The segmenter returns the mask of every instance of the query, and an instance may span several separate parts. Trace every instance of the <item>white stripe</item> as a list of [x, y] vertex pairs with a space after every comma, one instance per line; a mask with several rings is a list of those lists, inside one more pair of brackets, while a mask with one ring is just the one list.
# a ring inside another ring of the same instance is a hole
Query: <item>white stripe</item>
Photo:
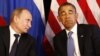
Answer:
[[77, 1], [78, 0], [66, 0], [69, 2], [73, 4], [74, 5], [75, 5], [78, 15], [78, 23], [81, 24], [87, 24], [86, 18], [85, 17]]
[[91, 0], [93, 1], [89, 0], [86, 0], [89, 7], [92, 13], [95, 18], [95, 19], [97, 22], [100, 28], [100, 9], [96, 1], [97, 0]]
[[[51, 28], [48, 22], [47, 21], [46, 29], [46, 33], [45, 33], [48, 40], [53, 49], [54, 49], [53, 44], [53, 38], [55, 35], [55, 34]], [[58, 12], [58, 8], [59, 6], [56, 0], [52, 0], [51, 5], [51, 12], [52, 10], [54, 17], [55, 15], [55, 19], [56, 19], [58, 23], [60, 23], [57, 18]]]
[[58, 10], [59, 6], [57, 1], [56, 0], [52, 0], [51, 7], [51, 12], [52, 10], [54, 17], [55, 15], [55, 18], [60, 26], [62, 30], [63, 28], [64, 30], [64, 27], [61, 23], [61, 21], [60, 23], [57, 17], [58, 15]]
[[44, 24], [46, 23], [45, 20], [45, 15], [44, 11], [43, 0], [33, 0], [34, 4], [35, 3], [41, 14], [42, 19]]
[[53, 38], [55, 35], [50, 26], [48, 22], [47, 22], [45, 34], [51, 46], [53, 47]]
[[57, 19], [58, 14], [58, 10], [59, 6], [56, 0], [52, 0], [51, 5], [51, 9], [54, 14], [56, 17]]

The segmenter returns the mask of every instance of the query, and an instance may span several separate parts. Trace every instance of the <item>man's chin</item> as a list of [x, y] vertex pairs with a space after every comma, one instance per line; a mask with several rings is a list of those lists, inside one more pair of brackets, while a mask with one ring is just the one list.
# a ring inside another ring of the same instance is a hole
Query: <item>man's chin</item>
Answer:
[[23, 32], [25, 33], [29, 32], [27, 31]]
[[23, 31], [23, 33], [27, 33], [29, 31]]

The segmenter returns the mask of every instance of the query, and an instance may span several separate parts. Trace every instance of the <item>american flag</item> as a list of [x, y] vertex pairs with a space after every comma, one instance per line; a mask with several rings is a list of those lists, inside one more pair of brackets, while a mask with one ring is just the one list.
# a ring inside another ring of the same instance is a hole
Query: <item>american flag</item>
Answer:
[[79, 16], [77, 22], [80, 24], [92, 24], [96, 25], [100, 27], [100, 0], [52, 0], [51, 3], [50, 9], [47, 22], [46, 26], [45, 35], [43, 42], [43, 46], [47, 55], [45, 56], [53, 56], [54, 47], [53, 46], [53, 38], [57, 33], [63, 29], [64, 29], [64, 28], [61, 23], [60, 24], [57, 18], [58, 13], [58, 9], [61, 4], [65, 2], [69, 2], [75, 5], [75, 6], [77, 10], [78, 16]]

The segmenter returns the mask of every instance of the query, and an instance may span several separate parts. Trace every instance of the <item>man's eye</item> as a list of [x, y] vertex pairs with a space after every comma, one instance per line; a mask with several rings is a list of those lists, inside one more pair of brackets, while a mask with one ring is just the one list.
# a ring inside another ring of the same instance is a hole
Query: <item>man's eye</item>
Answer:
[[69, 10], [69, 14], [73, 14], [73, 11], [71, 10]]
[[66, 15], [66, 13], [61, 13], [62, 16]]
[[27, 21], [30, 21], [28, 18]]
[[69, 14], [73, 14], [73, 12], [69, 12]]

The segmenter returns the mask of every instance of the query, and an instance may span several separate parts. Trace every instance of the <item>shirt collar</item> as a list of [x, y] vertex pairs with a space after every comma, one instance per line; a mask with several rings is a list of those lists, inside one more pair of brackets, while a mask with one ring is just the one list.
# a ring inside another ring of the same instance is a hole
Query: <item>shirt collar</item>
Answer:
[[[77, 34], [77, 24], [75, 24], [73, 28], [70, 30], [74, 33]], [[66, 29], [66, 33], [68, 33], [70, 31]]]
[[[11, 35], [18, 34], [11, 26], [9, 26], [10, 32]], [[20, 33], [19, 35], [21, 35]]]

